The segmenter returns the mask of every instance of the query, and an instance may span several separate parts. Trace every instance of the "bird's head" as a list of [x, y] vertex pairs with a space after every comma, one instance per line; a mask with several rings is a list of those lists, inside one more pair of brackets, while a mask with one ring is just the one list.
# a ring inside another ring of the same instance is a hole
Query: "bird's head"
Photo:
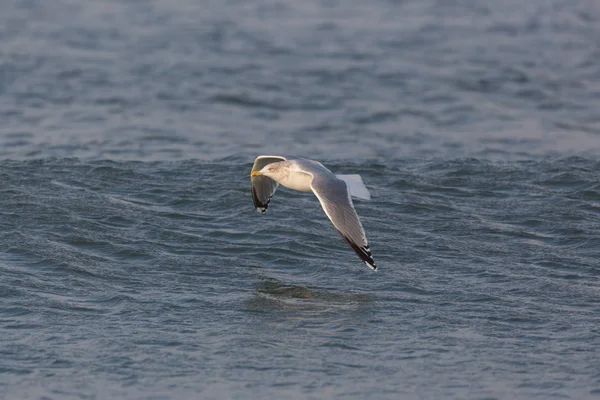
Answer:
[[269, 164], [265, 166], [259, 171], [254, 171], [251, 173], [251, 177], [262, 176], [266, 176], [272, 179], [277, 180], [282, 177], [282, 175], [289, 173], [286, 169], [287, 165], [285, 161], [281, 161], [283, 162], [278, 162]]

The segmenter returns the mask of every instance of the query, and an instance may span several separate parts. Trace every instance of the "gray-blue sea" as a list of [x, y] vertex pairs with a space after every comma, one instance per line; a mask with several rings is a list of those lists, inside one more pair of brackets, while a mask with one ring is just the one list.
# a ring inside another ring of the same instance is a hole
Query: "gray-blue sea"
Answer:
[[[600, 3], [593, 0], [305, 0], [7, 0], [0, 2], [0, 400], [117, 399], [600, 399]], [[255, 212], [248, 177], [256, 155], [297, 155], [318, 160], [337, 174], [360, 174], [372, 194], [372, 201], [354, 201], [379, 269], [370, 271], [338, 234], [313, 195], [279, 188], [265, 216]]]

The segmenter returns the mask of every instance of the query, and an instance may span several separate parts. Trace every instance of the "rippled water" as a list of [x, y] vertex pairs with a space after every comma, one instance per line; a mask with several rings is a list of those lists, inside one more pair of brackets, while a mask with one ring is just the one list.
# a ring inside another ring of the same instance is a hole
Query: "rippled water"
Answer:
[[[0, 337], [0, 398], [12, 399], [431, 398], [515, 399], [550, 398], [594, 399], [600, 396], [600, 206], [599, 53], [600, 9], [594, 1], [503, 1], [247, 2], [139, 1], [51, 2], [14, 0], [0, 4]], [[372, 194], [372, 201], [355, 201], [380, 271], [368, 270], [333, 228], [313, 195], [280, 189], [264, 217], [253, 210], [248, 177], [254, 156], [271, 153], [317, 158], [336, 173], [361, 174]]]

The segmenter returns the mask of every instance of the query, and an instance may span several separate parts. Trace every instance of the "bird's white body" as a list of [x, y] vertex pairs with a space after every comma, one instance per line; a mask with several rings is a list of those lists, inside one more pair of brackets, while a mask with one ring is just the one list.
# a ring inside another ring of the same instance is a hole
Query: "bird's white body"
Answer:
[[[295, 169], [293, 165], [288, 166], [290, 169], [286, 171], [282, 174], [273, 174], [265, 173], [265, 175], [273, 179], [280, 184], [290, 189], [305, 192], [313, 192], [311, 185], [313, 179], [312, 175]], [[286, 161], [283, 163], [291, 163], [290, 161]]]

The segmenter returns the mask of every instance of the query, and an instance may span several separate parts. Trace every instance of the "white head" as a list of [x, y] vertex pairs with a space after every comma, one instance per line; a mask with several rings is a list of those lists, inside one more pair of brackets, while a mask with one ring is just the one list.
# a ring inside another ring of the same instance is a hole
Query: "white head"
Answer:
[[289, 161], [283, 161], [279, 162], [271, 163], [264, 167], [259, 171], [254, 171], [251, 175], [252, 177], [264, 175], [276, 181], [279, 181], [286, 178], [290, 173], [290, 165]]

